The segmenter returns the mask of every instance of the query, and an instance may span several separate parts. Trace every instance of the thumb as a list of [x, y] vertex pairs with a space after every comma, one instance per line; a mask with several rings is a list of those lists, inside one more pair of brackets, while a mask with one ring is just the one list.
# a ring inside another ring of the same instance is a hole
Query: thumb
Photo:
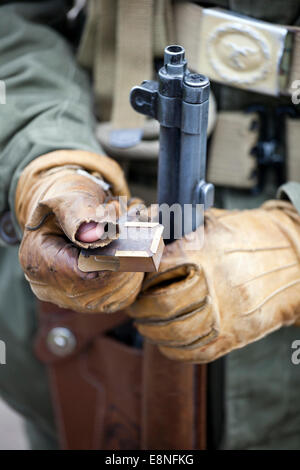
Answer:
[[118, 237], [118, 208], [115, 201], [107, 199], [107, 195], [101, 187], [93, 181], [83, 176], [72, 174], [59, 180], [47, 192], [46, 197], [39, 202], [39, 206], [44, 208], [44, 210], [53, 212], [60, 227], [67, 237], [75, 244], [83, 248], [94, 248], [105, 246]]
[[85, 221], [79, 228], [76, 234], [75, 238], [80, 241], [82, 242], [91, 243], [101, 239], [105, 231], [106, 225], [105, 223], [100, 223], [92, 222], [86, 223]]

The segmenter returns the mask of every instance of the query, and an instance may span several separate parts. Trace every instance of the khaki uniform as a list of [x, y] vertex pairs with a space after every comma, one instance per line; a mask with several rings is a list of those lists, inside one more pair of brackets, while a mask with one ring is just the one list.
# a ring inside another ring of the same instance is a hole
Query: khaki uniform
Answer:
[[[89, 83], [86, 74], [76, 64], [74, 52], [59, 32], [66, 25], [56, 19], [64, 17], [64, 2], [46, 1], [40, 2], [0, 2], [0, 53], [1, 57], [0, 78], [5, 81], [7, 92], [6, 105], [1, 105], [0, 152], [0, 214], [11, 211], [15, 230], [20, 233], [13, 213], [15, 188], [21, 171], [34, 158], [59, 148], [100, 151], [100, 147], [94, 136], [93, 129], [94, 125]], [[300, 371], [291, 361], [291, 343], [299, 337], [299, 329], [294, 326], [280, 330], [259, 341], [232, 353], [209, 368], [209, 410], [211, 446], [233, 449], [287, 449], [300, 447], [300, 403], [298, 399], [300, 384]], [[7, 346], [7, 364], [0, 367], [0, 393], [12, 406], [25, 416], [34, 448], [53, 448], [57, 447], [56, 432], [45, 367], [35, 357], [33, 345], [37, 328], [36, 302], [25, 280], [17, 259], [18, 246], [7, 246], [2, 236], [0, 252], [0, 267], [2, 275], [0, 281], [0, 339], [5, 341]], [[273, 1], [269, 8], [260, 1], [224, 1], [217, 3], [224, 8], [267, 21], [285, 24], [299, 24], [299, 0]], [[215, 83], [214, 88], [219, 110], [241, 111], [247, 106], [256, 102], [270, 104], [278, 103], [279, 99]], [[217, 205], [230, 209], [255, 207], [277, 192], [271, 180], [260, 195], [252, 196], [245, 190], [217, 187]], [[134, 174], [134, 182], [143, 182], [144, 176], [133, 172], [129, 165], [128, 176]], [[155, 174], [155, 165], [150, 163], [147, 169]], [[134, 166], [146, 166], [140, 159]], [[297, 185], [293, 190], [293, 195], [300, 193]], [[217, 392], [221, 388], [223, 392], [221, 397]]]

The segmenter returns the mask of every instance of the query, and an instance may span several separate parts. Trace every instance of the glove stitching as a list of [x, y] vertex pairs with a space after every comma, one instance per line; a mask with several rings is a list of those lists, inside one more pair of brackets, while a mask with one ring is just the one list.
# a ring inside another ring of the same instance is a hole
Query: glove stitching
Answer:
[[278, 294], [289, 288], [294, 286], [295, 285], [300, 283], [300, 278], [299, 278], [285, 285], [280, 288], [279, 288], [273, 292], [262, 301], [259, 305], [252, 309], [239, 315], [239, 316], [243, 317], [251, 315], [257, 310], [259, 309], [267, 302]]
[[246, 284], [265, 276], [266, 275], [271, 274], [275, 272], [293, 267], [298, 266], [299, 264], [299, 262], [293, 262], [295, 263], [286, 264], [288, 265], [278, 267], [268, 271], [266, 271], [258, 275], [239, 284], [232, 285], [233, 288], [237, 288], [241, 287]]
[[285, 246], [280, 246], [253, 248], [241, 248], [225, 250], [224, 253], [227, 254], [243, 252], [252, 252], [265, 251], [269, 251], [285, 249], [289, 249], [293, 248], [289, 245]]
[[[199, 336], [191, 342], [185, 344], [175, 345], [177, 344], [168, 343], [167, 341], [163, 342], [157, 342], [153, 341], [153, 343], [159, 346], [163, 346], [174, 349], [183, 350], [190, 350], [197, 349], [204, 346], [209, 343], [210, 345], [212, 341], [212, 340], [218, 337], [218, 331], [212, 325], [210, 332], [205, 335], [201, 336]], [[147, 339], [147, 340], [151, 342], [151, 340]]]
[[183, 281], [179, 281], [176, 286], [172, 287], [168, 286], [169, 287], [162, 288], [158, 291], [154, 293], [145, 293], [143, 292], [140, 296], [140, 298], [145, 298], [156, 297], [168, 294], [168, 295], [172, 295], [173, 293], [177, 293], [180, 291], [185, 290], [195, 283], [199, 280], [200, 274], [196, 273], [191, 279], [188, 279]]
[[[198, 303], [196, 308], [189, 312], [177, 313], [172, 316], [167, 318], [168, 319], [156, 319], [152, 317], [150, 318], [140, 318], [135, 320], [135, 324], [136, 323], [140, 325], [152, 326], [167, 325], [174, 322], [175, 321], [183, 321], [188, 318], [193, 316], [197, 313], [203, 310], [206, 306], [210, 304], [210, 302], [208, 302], [209, 296], [205, 296], [203, 300], [202, 300]], [[192, 304], [189, 308], [194, 306]]]
[[53, 212], [51, 211], [47, 213], [42, 217], [42, 218], [40, 222], [35, 226], [33, 226], [25, 225], [25, 229], [30, 231], [34, 231], [39, 229], [44, 223], [49, 216], [53, 214]]

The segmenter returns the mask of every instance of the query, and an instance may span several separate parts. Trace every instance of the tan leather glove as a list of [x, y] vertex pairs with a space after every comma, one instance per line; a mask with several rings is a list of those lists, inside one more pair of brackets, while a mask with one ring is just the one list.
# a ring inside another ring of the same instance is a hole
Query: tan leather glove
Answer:
[[188, 238], [177, 241], [166, 247], [159, 273], [151, 273], [145, 279], [142, 290], [136, 302], [128, 309], [128, 313], [135, 318], [138, 330], [150, 340], [158, 345], [160, 350], [171, 359], [200, 363], [210, 362], [234, 349], [242, 347], [285, 325], [292, 325], [300, 314], [300, 217], [291, 204], [283, 201], [268, 201], [260, 209], [232, 212], [213, 209], [207, 212], [205, 220], [205, 237], [203, 249], [196, 251], [188, 251]]
[[[112, 312], [120, 309], [133, 302], [140, 288], [143, 277], [143, 273], [114, 273], [107, 271], [95, 273], [83, 273], [77, 268], [78, 247], [93, 248], [107, 244], [112, 240], [103, 237], [103, 230], [107, 223], [116, 224], [116, 219], [113, 214], [120, 215], [120, 207], [114, 196], [129, 196], [129, 191], [122, 172], [118, 164], [109, 158], [88, 152], [71, 150], [53, 152], [35, 159], [23, 170], [17, 186], [15, 211], [20, 225], [24, 232], [19, 252], [20, 263], [33, 291], [40, 300], [52, 302], [63, 308], [68, 308], [80, 312]], [[93, 237], [89, 239], [88, 232], [92, 232]], [[110, 184], [110, 191], [105, 183]], [[116, 231], [112, 238], [118, 236]], [[110, 210], [113, 204], [115, 211]]]

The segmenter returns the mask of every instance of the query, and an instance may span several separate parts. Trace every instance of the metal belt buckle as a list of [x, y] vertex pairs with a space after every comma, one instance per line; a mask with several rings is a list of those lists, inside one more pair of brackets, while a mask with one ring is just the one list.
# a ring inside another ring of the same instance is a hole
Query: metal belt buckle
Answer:
[[291, 47], [291, 35], [286, 27], [265, 22], [216, 8], [211, 9], [203, 9], [201, 28], [201, 35], [199, 47], [199, 70], [213, 80], [236, 87], [271, 95], [279, 95], [280, 91], [286, 89], [289, 54]]

